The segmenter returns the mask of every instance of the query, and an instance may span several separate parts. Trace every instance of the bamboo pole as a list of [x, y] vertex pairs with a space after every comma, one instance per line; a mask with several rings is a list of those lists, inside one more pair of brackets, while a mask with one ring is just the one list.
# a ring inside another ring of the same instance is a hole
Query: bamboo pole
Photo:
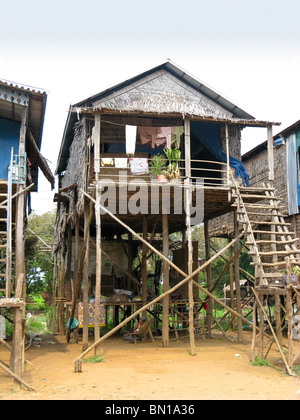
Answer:
[[1, 368], [12, 377], [20, 384], [24, 386], [30, 391], [37, 392], [23, 380], [16, 374], [13, 372], [0, 361], [0, 368]]
[[[162, 330], [162, 343], [163, 347], [169, 347], [169, 294], [163, 300], [163, 307]], [[163, 245], [163, 254], [167, 259], [169, 255], [169, 235], [168, 218], [168, 214], [162, 214], [162, 223]], [[169, 290], [169, 266], [165, 261], [163, 264], [163, 294]]]
[[282, 359], [284, 362], [286, 366], [288, 374], [291, 376], [292, 376], [292, 372], [279, 343], [271, 323], [269, 319], [257, 294], [254, 289], [253, 287], [252, 289], [254, 294], [256, 298], [257, 302], [260, 307], [263, 314], [266, 318], [270, 328], [275, 341], [281, 355]]
[[[160, 296], [156, 298], [143, 307], [139, 309], [130, 316], [125, 320], [102, 337], [88, 348], [79, 356], [74, 361], [76, 371], [81, 371], [80, 361], [92, 350], [103, 341], [111, 336], [129, 322], [146, 309], [157, 303], [167, 296], [175, 292], [175, 291], [197, 275], [203, 270], [217, 258], [225, 252], [231, 246], [243, 236], [243, 234], [233, 240], [226, 246], [209, 260], [201, 266], [196, 270], [189, 276], [182, 272], [184, 276], [188, 276], [185, 278], [175, 286], [164, 293]], [[195, 282], [194, 282], [198, 287], [205, 291], [205, 293], [209, 293]], [[163, 256], [161, 253], [155, 250], [159, 255]], [[237, 316], [241, 316], [240, 315], [236, 313]]]
[[[191, 220], [191, 212], [192, 198], [191, 187], [189, 184], [186, 190], [186, 224], [188, 240], [188, 274], [191, 275], [193, 271], [193, 245], [192, 241]], [[196, 354], [195, 342], [194, 321], [194, 298], [193, 291], [194, 289], [193, 284], [193, 280], [191, 279], [188, 284], [189, 306], [189, 325], [190, 347], [190, 354], [194, 357]]]
[[[102, 246], [101, 223], [101, 215], [99, 209], [98, 211], [98, 206], [95, 206], [96, 228], [96, 273], [95, 296], [95, 306], [94, 339], [96, 343], [100, 338], [100, 326], [99, 328], [100, 320], [100, 315], [101, 293], [102, 266]], [[98, 204], [101, 199], [101, 195], [97, 184], [96, 196], [96, 200]], [[95, 346], [95, 355], [99, 355], [99, 348]]]

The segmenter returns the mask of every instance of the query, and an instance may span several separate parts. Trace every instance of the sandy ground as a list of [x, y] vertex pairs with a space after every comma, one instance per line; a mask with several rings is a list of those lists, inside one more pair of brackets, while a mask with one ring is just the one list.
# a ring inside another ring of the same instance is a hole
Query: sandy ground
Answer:
[[[300, 400], [300, 377], [289, 377], [284, 372], [284, 366], [280, 359], [280, 355], [275, 348], [271, 351], [269, 360], [274, 363], [274, 367], [255, 367], [250, 364], [250, 336], [246, 337], [245, 344], [230, 343], [221, 336], [215, 335], [212, 340], [196, 340], [197, 356], [189, 355], [189, 342], [171, 342], [169, 348], [163, 348], [158, 338], [155, 343], [145, 342], [134, 344], [113, 337], [104, 342], [100, 349], [105, 361], [97, 364], [83, 363], [83, 373], [75, 373], [72, 362], [81, 352], [81, 344], [66, 344], [65, 338], [57, 336], [44, 336], [42, 341], [37, 341], [26, 353], [26, 357], [33, 365], [27, 365], [23, 379], [37, 392], [22, 390], [16, 394], [13, 390], [13, 381], [4, 371], [0, 369], [0, 400], [147, 400], [228, 400]], [[0, 347], [0, 359], [9, 363], [9, 353], [4, 347]]]

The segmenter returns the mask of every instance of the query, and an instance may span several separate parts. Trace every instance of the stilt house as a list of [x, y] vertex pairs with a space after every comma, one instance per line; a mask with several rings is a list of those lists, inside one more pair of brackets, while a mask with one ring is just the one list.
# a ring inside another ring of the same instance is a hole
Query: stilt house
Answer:
[[[171, 324], [176, 335], [185, 322], [190, 338], [192, 355], [194, 352], [194, 339], [196, 316], [205, 303], [199, 299], [199, 289], [207, 294], [206, 336], [210, 335], [212, 324], [212, 306], [214, 301], [211, 262], [234, 245], [237, 271], [240, 234], [238, 222], [250, 243], [256, 269], [255, 286], [268, 285], [268, 280], [261, 266], [253, 231], [245, 213], [245, 202], [252, 205], [265, 198], [265, 190], [250, 187], [250, 177], [241, 161], [241, 132], [244, 127], [266, 127], [268, 135], [268, 182], [274, 180], [272, 126], [277, 123], [259, 121], [172, 63], [167, 62], [159, 66], [71, 106], [66, 123], [56, 170], [59, 180], [59, 190], [55, 197], [58, 204], [55, 245], [54, 249], [57, 266], [56, 300], [58, 304], [59, 326], [61, 333], [65, 331], [65, 306], [71, 306], [67, 314], [70, 329], [78, 307], [78, 303], [82, 303], [83, 353], [76, 361], [81, 369], [81, 359], [104, 339], [117, 331], [141, 313], [145, 315], [150, 312], [154, 319], [160, 321], [163, 346], [168, 346]], [[95, 328], [95, 341], [91, 348], [88, 343], [89, 305], [94, 301], [92, 325], [105, 323], [102, 306], [113, 304], [104, 300], [107, 296], [124, 291], [141, 299], [133, 311], [126, 312], [122, 321], [118, 317], [113, 329], [100, 339], [99, 328]], [[212, 256], [208, 244], [208, 221], [235, 209], [235, 238], [221, 251]], [[197, 244], [192, 242], [192, 225], [205, 225], [206, 243], [206, 261], [201, 266], [198, 260]], [[154, 255], [162, 264], [162, 277], [156, 269], [151, 271], [148, 255]], [[180, 242], [174, 250], [170, 245], [169, 234], [181, 232]], [[238, 281], [236, 287], [236, 313], [242, 315]], [[198, 282], [198, 274], [201, 270], [206, 272], [207, 283], [204, 289]], [[238, 338], [242, 340], [242, 320], [238, 315]], [[173, 299], [184, 301], [184, 310], [180, 312]], [[182, 313], [181, 322], [169, 322], [175, 314]], [[162, 174], [168, 178], [163, 184], [157, 176]], [[161, 307], [155, 313], [155, 305]]]

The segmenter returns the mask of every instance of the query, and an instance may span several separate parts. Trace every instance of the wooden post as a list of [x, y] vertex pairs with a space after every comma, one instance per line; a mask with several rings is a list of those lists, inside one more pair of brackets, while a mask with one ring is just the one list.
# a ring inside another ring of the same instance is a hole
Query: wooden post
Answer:
[[[240, 279], [240, 273], [239, 256], [237, 257], [235, 261], [235, 276], [236, 298], [236, 309], [239, 314], [242, 315], [241, 300]], [[241, 318], [238, 318], [237, 321], [238, 338], [238, 342], [241, 343], [243, 342], [243, 335], [242, 322]], [[234, 232], [235, 238], [239, 236], [239, 224], [236, 210], [234, 213]], [[237, 254], [239, 250], [239, 243], [235, 241], [234, 250], [235, 254]]]
[[281, 318], [280, 297], [280, 296], [277, 292], [275, 295], [275, 309], [276, 327], [276, 333], [278, 340], [279, 343], [282, 347], [282, 328], [281, 323], [282, 325]]
[[274, 178], [274, 155], [273, 138], [273, 134], [272, 125], [271, 125], [267, 127], [268, 141], [268, 159], [269, 175], [269, 179], [271, 186], [273, 186]]
[[[133, 240], [132, 235], [130, 232], [128, 235], [128, 270], [127, 270], [130, 275], [134, 274], [133, 273]], [[128, 280], [128, 286], [127, 284], [128, 290], [134, 290], [136, 289], [136, 285], [129, 277]]]
[[[169, 295], [166, 295], [163, 299], [163, 310], [162, 333], [162, 343], [163, 347], [168, 347], [169, 345]], [[168, 214], [162, 214], [162, 223], [163, 245], [163, 255], [167, 258], [169, 258], [169, 235], [168, 218]], [[167, 293], [169, 289], [169, 266], [163, 261], [163, 293]]]
[[89, 245], [90, 229], [86, 229], [89, 223], [90, 215], [90, 211], [91, 211], [90, 207], [86, 202], [85, 207], [84, 215], [85, 233], [86, 248], [85, 252], [83, 274], [83, 341], [82, 345], [83, 351], [88, 347], [88, 335], [89, 313], [89, 302], [88, 298], [89, 288]]
[[251, 360], [254, 361], [255, 361], [256, 355], [256, 323], [257, 319], [256, 318], [257, 304], [256, 300], [255, 300], [253, 308], [253, 327], [252, 336], [251, 353]]
[[[20, 184], [18, 189], [20, 194], [18, 195], [16, 205], [16, 220], [15, 243], [15, 277], [16, 281], [15, 290], [15, 298], [26, 298], [25, 275], [25, 247], [24, 226], [25, 204], [25, 195], [21, 193], [24, 189], [24, 185]], [[11, 358], [11, 369], [18, 377], [22, 376], [24, 368], [24, 351], [25, 329], [25, 307], [23, 308], [16, 308], [14, 311], [14, 328], [12, 349]], [[28, 113], [28, 107], [24, 107], [22, 111], [19, 146], [19, 155], [25, 155], [25, 147]], [[20, 390], [20, 383], [15, 380], [15, 390]]]
[[[212, 331], [211, 333], [212, 325], [212, 321], [213, 303], [212, 299], [209, 297], [207, 301], [207, 312], [206, 319], [207, 337], [210, 338], [212, 337]], [[210, 260], [211, 256], [210, 247], [210, 242], [208, 224], [207, 220], [204, 224], [205, 244], [206, 261]], [[206, 270], [207, 286], [207, 290], [211, 292], [212, 286], [212, 274], [211, 265], [209, 265]]]
[[226, 144], [226, 173], [227, 181], [226, 179], [227, 185], [228, 186], [229, 186], [230, 176], [230, 164], [229, 166], [230, 160], [229, 142], [229, 134], [228, 125], [226, 122], [225, 126], [225, 130]]
[[60, 277], [59, 288], [58, 292], [59, 296], [60, 300], [61, 299], [58, 305], [59, 317], [59, 331], [60, 335], [64, 335], [65, 331], [64, 326], [65, 328], [64, 304], [62, 300], [64, 298], [65, 274], [65, 248], [64, 244], [62, 245], [61, 254]]
[[291, 282], [291, 268], [290, 259], [289, 257], [285, 257], [286, 266], [287, 272], [287, 285], [286, 304], [287, 308], [288, 324], [288, 364], [290, 368], [292, 368], [293, 354], [293, 350], [292, 341], [293, 337], [292, 333], [293, 323], [293, 316], [292, 297]]
[[[143, 244], [142, 249], [142, 301], [142, 306], [146, 305], [147, 301], [147, 293], [148, 295], [147, 288], [147, 248], [145, 244]], [[143, 238], [146, 242], [147, 240], [148, 226], [147, 218], [144, 214], [143, 219]], [[143, 313], [143, 317], [146, 317], [147, 313], [145, 310]]]
[[184, 122], [185, 145], [185, 174], [186, 178], [190, 178], [191, 176], [191, 150], [190, 131], [190, 121], [189, 119], [185, 117]]
[[[80, 223], [78, 214], [76, 214], [75, 219], [75, 244], [74, 275], [73, 288], [72, 297], [72, 301], [75, 302], [74, 315], [77, 320], [78, 320], [78, 311], [77, 300], [78, 296], [75, 297], [76, 290], [76, 286], [78, 282], [79, 268], [79, 257], [80, 259], [79, 247]], [[78, 341], [78, 329], [76, 329], [73, 333], [73, 340], [76, 344]], [[73, 312], [73, 307], [72, 310]]]
[[[234, 279], [233, 272], [233, 262], [231, 262], [229, 266], [230, 287], [230, 305], [233, 310], [235, 306], [234, 297], [234, 286], [233, 277]], [[233, 315], [231, 313], [231, 330], [234, 331], [234, 327], [235, 323]], [[233, 256], [232, 247], [230, 247], [229, 250], [229, 257], [230, 261], [232, 260]], [[228, 238], [229, 243], [230, 242], [230, 238]]]
[[[193, 246], [192, 239], [191, 220], [191, 216], [192, 194], [191, 190], [192, 186], [188, 185], [185, 190], [186, 192], [186, 223], [188, 239], [188, 275], [191, 275], [193, 271]], [[196, 354], [195, 342], [194, 323], [194, 299], [193, 292], [194, 288], [193, 279], [191, 279], [188, 284], [189, 304], [189, 325], [190, 347], [190, 354], [194, 357]]]
[[258, 357], [261, 361], [262, 360], [264, 355], [263, 351], [264, 347], [264, 320], [263, 301], [263, 295], [259, 294], [258, 293], [257, 300], [257, 301], [259, 309], [259, 332], [258, 351]]

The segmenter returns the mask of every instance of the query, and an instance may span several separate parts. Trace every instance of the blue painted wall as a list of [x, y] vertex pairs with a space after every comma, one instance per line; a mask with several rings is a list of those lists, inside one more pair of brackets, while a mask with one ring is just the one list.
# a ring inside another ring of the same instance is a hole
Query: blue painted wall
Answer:
[[18, 155], [19, 147], [20, 128], [21, 124], [19, 122], [15, 122], [10, 120], [0, 118], [0, 179], [7, 179], [8, 175], [8, 167], [10, 163], [11, 153], [11, 148], [14, 147], [14, 153]]

